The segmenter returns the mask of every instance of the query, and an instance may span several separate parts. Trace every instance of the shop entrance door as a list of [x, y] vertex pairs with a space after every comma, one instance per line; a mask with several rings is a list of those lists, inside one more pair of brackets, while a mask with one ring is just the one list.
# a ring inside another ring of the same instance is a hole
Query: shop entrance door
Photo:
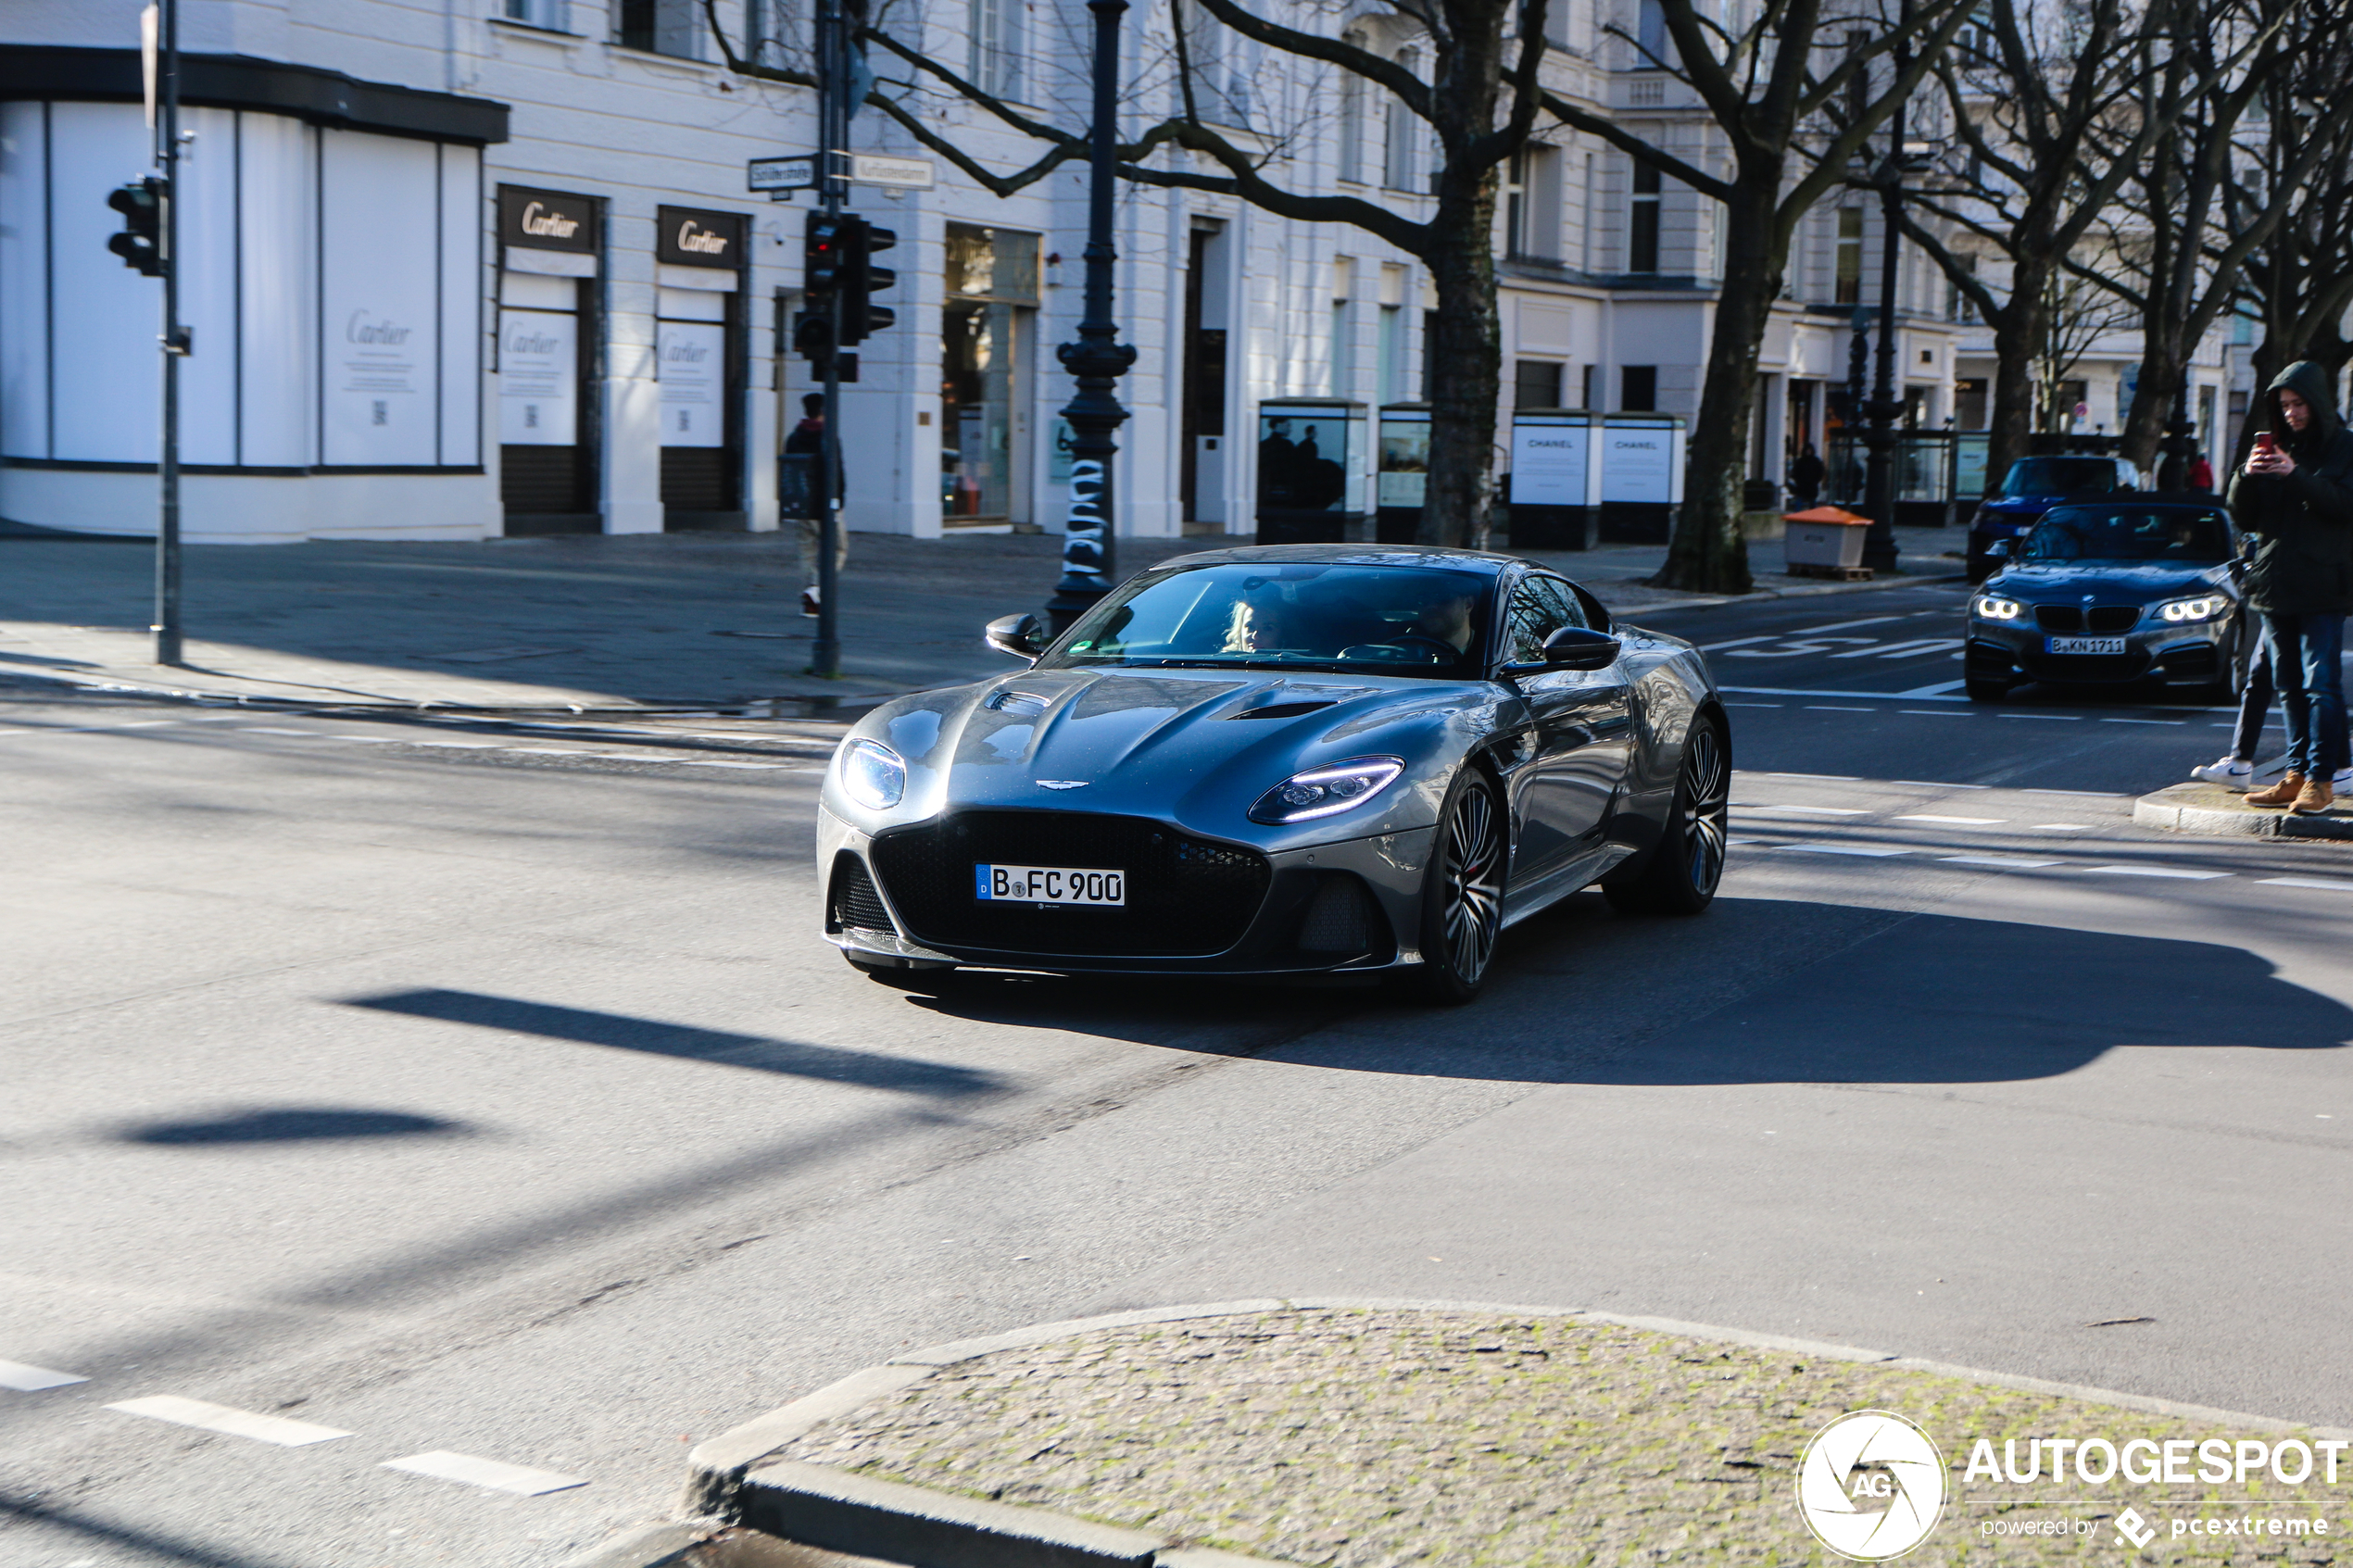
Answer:
[[946, 527], [998, 526], [1026, 520], [1027, 510], [1025, 342], [1037, 296], [1038, 236], [951, 223], [947, 232], [946, 296], [942, 315], [942, 512]]
[[582, 284], [575, 279], [510, 272], [501, 279], [498, 351], [501, 453], [500, 487], [508, 535], [594, 533], [600, 528], [594, 499], [594, 462], [585, 418]]

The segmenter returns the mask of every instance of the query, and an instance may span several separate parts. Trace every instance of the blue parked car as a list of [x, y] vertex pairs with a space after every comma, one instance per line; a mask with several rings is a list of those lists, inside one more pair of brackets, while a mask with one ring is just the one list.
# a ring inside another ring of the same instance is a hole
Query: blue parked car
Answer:
[[2141, 477], [2127, 460], [2113, 456], [2033, 456], [2014, 460], [1996, 495], [1981, 504], [1971, 522], [1967, 543], [1967, 571], [1970, 583], [1982, 583], [1996, 567], [1988, 548], [1995, 540], [2018, 540], [2055, 506], [2143, 488]]

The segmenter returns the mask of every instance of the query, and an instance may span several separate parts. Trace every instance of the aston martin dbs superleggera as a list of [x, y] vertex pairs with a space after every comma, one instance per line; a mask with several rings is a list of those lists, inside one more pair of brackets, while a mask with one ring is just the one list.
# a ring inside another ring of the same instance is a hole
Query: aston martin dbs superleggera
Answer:
[[1051, 642], [1027, 615], [993, 622], [988, 640], [1028, 667], [993, 680], [898, 698], [861, 720], [840, 745], [824, 784], [817, 848], [826, 884], [824, 932], [853, 964], [904, 984], [918, 971], [961, 967], [1068, 973], [1135, 972], [1268, 976], [1393, 972], [1435, 1001], [1466, 1002], [1481, 986], [1504, 928], [1595, 882], [1621, 910], [1694, 914], [1709, 906], [1723, 870], [1730, 755], [1729, 723], [1704, 660], [1688, 642], [1619, 624], [1585, 589], [1517, 558], [1432, 548], [1344, 546], [1254, 546], [1181, 557], [1131, 578]]

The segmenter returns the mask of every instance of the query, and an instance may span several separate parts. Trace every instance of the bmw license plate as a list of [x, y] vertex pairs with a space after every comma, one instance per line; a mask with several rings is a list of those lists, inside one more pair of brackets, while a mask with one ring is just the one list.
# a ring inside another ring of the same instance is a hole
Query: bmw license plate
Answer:
[[1125, 875], [1124, 871], [975, 864], [975, 896], [981, 900], [1088, 906], [1125, 906]]
[[2126, 639], [2122, 637], [2052, 636], [2046, 638], [2046, 652], [2053, 655], [2121, 655], [2127, 651]]

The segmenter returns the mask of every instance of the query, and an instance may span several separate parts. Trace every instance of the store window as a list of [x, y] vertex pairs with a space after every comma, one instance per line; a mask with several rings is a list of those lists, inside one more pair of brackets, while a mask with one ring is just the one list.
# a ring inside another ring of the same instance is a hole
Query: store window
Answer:
[[501, 499], [509, 535], [595, 533], [601, 527], [596, 502], [595, 400], [586, 394], [598, 333], [596, 313], [600, 211], [596, 197], [502, 184], [497, 193], [500, 258], [497, 356]]
[[1014, 439], [1027, 381], [1024, 353], [1038, 299], [1038, 238], [1035, 235], [950, 222], [946, 232], [946, 295], [942, 321], [942, 508], [950, 523], [991, 523], [1010, 521], [1023, 506], [1020, 444]]
[[742, 255], [748, 224], [739, 215], [663, 207], [657, 213], [657, 375], [660, 384], [661, 494], [666, 530], [738, 530], [746, 526], [741, 496], [743, 408]]

